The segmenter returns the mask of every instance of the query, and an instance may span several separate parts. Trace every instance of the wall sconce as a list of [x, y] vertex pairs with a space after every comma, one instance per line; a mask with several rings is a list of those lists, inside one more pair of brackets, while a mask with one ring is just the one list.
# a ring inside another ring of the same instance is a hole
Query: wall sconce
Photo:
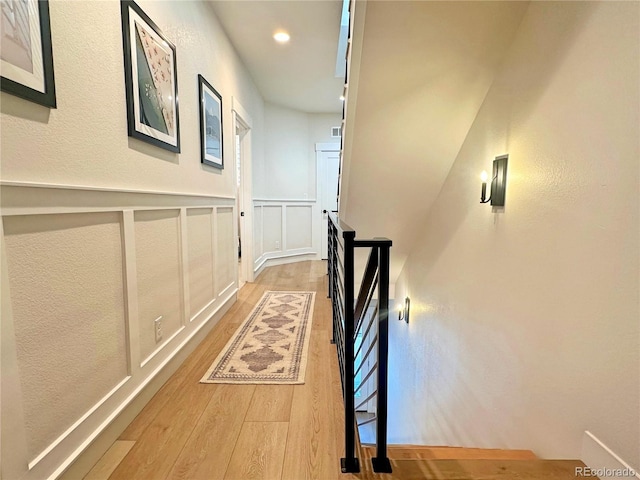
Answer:
[[492, 206], [505, 206], [506, 179], [508, 159], [508, 155], [504, 155], [495, 158], [493, 162], [493, 174], [491, 184], [490, 197], [486, 199], [486, 183], [488, 176], [485, 170], [481, 175], [482, 182], [481, 199], [480, 203], [491, 203]]
[[405, 300], [404, 307], [401, 305], [398, 306], [398, 321], [405, 320], [408, 325], [409, 321], [410, 301], [409, 297], [406, 297]]

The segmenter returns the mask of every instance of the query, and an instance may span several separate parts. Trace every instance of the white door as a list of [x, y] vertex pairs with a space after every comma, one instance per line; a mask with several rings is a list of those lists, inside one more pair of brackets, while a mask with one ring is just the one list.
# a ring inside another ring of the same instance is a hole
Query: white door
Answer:
[[322, 219], [320, 232], [321, 236], [320, 242], [321, 248], [321, 259], [328, 259], [328, 212], [336, 211], [338, 207], [338, 190], [339, 168], [339, 152], [323, 151], [317, 152], [320, 193], [320, 208]]
[[248, 210], [251, 206], [250, 182], [248, 182], [250, 161], [250, 128], [248, 124], [240, 114], [234, 110], [233, 115], [235, 168], [237, 227], [238, 276], [238, 288], [242, 287], [247, 281], [252, 281], [251, 269], [253, 261], [251, 257], [251, 232], [248, 224], [251, 217]]
[[244, 200], [242, 178], [243, 171], [242, 162], [243, 158], [242, 151], [242, 139], [247, 130], [242, 129], [238, 121], [236, 120], [235, 142], [236, 178], [236, 206], [238, 226], [238, 288], [241, 288], [246, 282], [243, 265], [245, 259], [242, 254], [243, 241], [245, 241], [244, 228]]

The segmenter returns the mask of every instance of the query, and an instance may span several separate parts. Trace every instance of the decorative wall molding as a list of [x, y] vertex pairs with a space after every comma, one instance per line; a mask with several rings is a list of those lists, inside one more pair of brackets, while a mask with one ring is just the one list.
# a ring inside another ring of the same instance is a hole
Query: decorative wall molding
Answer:
[[[47, 480], [54, 480], [60, 476], [91, 444], [135, 399], [152, 381], [182, 350], [204, 327], [208, 327], [209, 322], [202, 322], [178, 345], [163, 360], [144, 380], [139, 386], [114, 409], [111, 413], [85, 440], [61, 465], [49, 476]], [[228, 297], [217, 306], [216, 310], [212, 313], [211, 318], [215, 321], [214, 325], [228, 310], [237, 293], [237, 288], [229, 293]]]
[[[292, 257], [308, 256], [314, 259], [318, 257], [318, 252], [315, 240], [317, 223], [312, 220], [317, 213], [317, 202], [313, 200], [303, 200], [253, 199], [254, 234], [254, 272], [256, 276], [267, 266], [276, 265], [290, 262]], [[264, 213], [266, 209], [280, 209], [279, 216], [280, 224], [276, 225], [265, 221]], [[301, 210], [301, 208], [309, 212], [301, 218], [297, 218], [287, 212], [293, 209]], [[289, 245], [293, 236], [297, 239], [297, 245]], [[268, 242], [278, 242], [279, 248], [274, 244]], [[300, 261], [300, 257], [293, 260]], [[283, 259], [279, 263], [278, 259]]]
[[168, 338], [159, 344], [157, 348], [146, 358], [140, 363], [140, 368], [144, 368], [146, 364], [147, 364], [152, 360], [165, 349], [166, 345], [170, 343], [187, 328], [183, 325], [177, 330]]
[[313, 251], [302, 252], [279, 256], [274, 256], [267, 254], [262, 256], [259, 261], [255, 262], [255, 276], [258, 276], [264, 269], [268, 267], [293, 263], [310, 260], [317, 260], [317, 253]]
[[314, 203], [318, 200], [314, 199], [269, 199], [253, 198], [254, 205], [259, 204], [264, 204], [268, 205], [275, 204], [299, 204], [297, 203], [303, 204]]
[[3, 216], [66, 213], [82, 213], [133, 210], [147, 210], [218, 205], [233, 205], [235, 201], [234, 197], [159, 191], [152, 191], [121, 189], [75, 185], [52, 184], [2, 181], [0, 185], [0, 211]]
[[44, 450], [44, 451], [28, 464], [28, 469], [31, 470], [45, 457], [65, 439], [91, 415], [99, 408], [103, 405], [131, 379], [131, 376], [127, 376], [89, 410], [86, 412], [72, 425]]
[[34, 182], [15, 181], [1, 180], [0, 186], [5, 187], [40, 188], [67, 190], [79, 190], [95, 192], [129, 193], [138, 194], [155, 194], [177, 196], [211, 198], [215, 199], [222, 198], [235, 200], [234, 196], [225, 196], [205, 194], [196, 194], [192, 192], [175, 192], [156, 190], [132, 189], [105, 187], [85, 185], [61, 184], [52, 183]]
[[[170, 192], [130, 190], [83, 186], [2, 181], [0, 185], [1, 212], [2, 218], [19, 216], [32, 217], [30, 223], [34, 231], [28, 235], [38, 235], [56, 225], [55, 215], [68, 215], [117, 212], [119, 216], [123, 265], [122, 290], [124, 294], [124, 311], [127, 376], [93, 404], [87, 411], [79, 412], [77, 421], [67, 428], [61, 428], [58, 437], [34, 457], [28, 457], [26, 444], [13, 446], [3, 442], [3, 470], [9, 478], [40, 479], [57, 477], [85, 450], [162, 370], [199, 331], [217, 321], [234, 301], [237, 293], [237, 250], [230, 232], [234, 232], [235, 202], [233, 197]], [[176, 254], [179, 259], [179, 277], [177, 281], [181, 290], [179, 298], [181, 313], [180, 326], [174, 331], [165, 332], [165, 339], [145, 358], [141, 358], [140, 315], [138, 300], [138, 278], [140, 265], [137, 261], [135, 213], [154, 210], [169, 210], [178, 212], [177, 249]], [[195, 312], [191, 312], [188, 252], [189, 234], [187, 215], [192, 209], [210, 209], [212, 227], [205, 235], [210, 235], [213, 283], [213, 298]], [[4, 369], [11, 365], [17, 366], [17, 346], [12, 336], [3, 339], [2, 386], [10, 380]], [[23, 404], [23, 391], [19, 388], [3, 390], [3, 414], [12, 415], [14, 409]], [[3, 305], [3, 330], [13, 326], [15, 315], [9, 305]], [[18, 291], [27, 287], [12, 284], [3, 280], [2, 293], [4, 299], [11, 299], [12, 290]], [[20, 428], [22, 432], [12, 432], [17, 439], [25, 438], [26, 426], [24, 422], [12, 422], [14, 428]], [[2, 264], [6, 266], [7, 260], [13, 253], [2, 248]], [[224, 271], [222, 285], [216, 285], [217, 271]], [[56, 245], [51, 245], [51, 255], [55, 255]], [[70, 269], [66, 273], [73, 279], [74, 272]], [[8, 233], [2, 228], [3, 242]], [[46, 218], [49, 226], [40, 228]], [[222, 230], [225, 239], [217, 238]], [[13, 342], [6, 350], [5, 342]], [[15, 416], [24, 418], [18, 411]], [[12, 356], [5, 362], [5, 355]], [[41, 218], [36, 215], [48, 215]]]

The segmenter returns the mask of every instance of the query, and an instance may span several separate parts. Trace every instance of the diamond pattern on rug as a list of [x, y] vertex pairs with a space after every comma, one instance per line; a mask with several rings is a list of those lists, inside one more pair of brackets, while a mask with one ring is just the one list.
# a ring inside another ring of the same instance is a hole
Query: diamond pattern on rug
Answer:
[[284, 358], [283, 356], [277, 353], [268, 346], [265, 346], [260, 349], [241, 356], [240, 359], [246, 363], [248, 369], [254, 372], [258, 372], [266, 370]]
[[294, 321], [286, 316], [281, 315], [272, 317], [266, 318], [261, 320], [271, 328], [276, 329], [288, 324]]
[[284, 314], [291, 311], [291, 310], [295, 310], [297, 309], [295, 306], [287, 304], [283, 304], [275, 307], [272, 307], [272, 310], [276, 311], [278, 313]]
[[277, 300], [278, 300], [283, 303], [292, 303], [299, 299], [291, 295], [276, 295]]
[[281, 333], [276, 330], [271, 330], [259, 334], [254, 337], [268, 345], [276, 343], [277, 341], [289, 338], [288, 336]]
[[283, 292], [267, 291], [219, 355], [200, 383], [204, 383], [295, 384], [304, 383], [308, 346], [310, 335], [315, 292]]

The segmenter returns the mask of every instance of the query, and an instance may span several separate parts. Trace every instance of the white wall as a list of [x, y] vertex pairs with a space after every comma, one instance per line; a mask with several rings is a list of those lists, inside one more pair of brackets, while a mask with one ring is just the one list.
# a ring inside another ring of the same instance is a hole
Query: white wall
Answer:
[[[580, 458], [583, 432], [588, 430], [635, 469], [640, 471], [639, 224], [638, 126], [639, 122], [639, 4], [635, 2], [532, 2], [507, 56], [470, 131], [432, 210], [415, 235], [417, 239], [396, 286], [396, 299], [411, 296], [411, 323], [391, 322], [390, 442], [530, 449], [543, 458]], [[479, 204], [481, 170], [490, 170], [493, 157], [510, 154], [505, 209]]]
[[[172, 2], [140, 1], [140, 6], [176, 46], [182, 153], [176, 155], [127, 136], [120, 8], [119, 1], [93, 2], [52, 1], [50, 10], [58, 108], [51, 111], [2, 92], [2, 144], [2, 180], [32, 181], [139, 189], [154, 189], [171, 192], [235, 194], [233, 171], [233, 136], [231, 128], [231, 96], [237, 97], [254, 118], [252, 158], [260, 164], [262, 155], [262, 127], [263, 105], [260, 95], [206, 3], [186, 1]], [[224, 150], [227, 167], [223, 172], [200, 164], [197, 73], [203, 75], [223, 96]]]
[[316, 189], [316, 143], [340, 142], [331, 136], [331, 127], [340, 126], [341, 118], [339, 114], [325, 114], [307, 113], [272, 104], [265, 103], [265, 143], [264, 162], [259, 172], [254, 174], [254, 269], [257, 273], [267, 262], [274, 264], [278, 258], [291, 260], [302, 255], [316, 258], [319, 253], [320, 213], [318, 209]]
[[[198, 332], [211, 326], [234, 300], [236, 289], [235, 194], [231, 98], [237, 99], [252, 116], [252, 159], [259, 165], [263, 163], [263, 100], [206, 2], [160, 2], [145, 0], [137, 2], [176, 46], [182, 153], [175, 154], [127, 137], [120, 9], [119, 1], [92, 2], [50, 1], [51, 24], [58, 108], [53, 110], [1, 93], [2, 258], [2, 436], [13, 440], [2, 442], [2, 478], [40, 479], [59, 474], [136, 396]], [[223, 96], [225, 170], [219, 171], [200, 164], [197, 76], [200, 72]], [[163, 338], [157, 343], [152, 321], [163, 316]]]
[[447, 1], [358, 1], [352, 26], [353, 30], [347, 96], [343, 171], [341, 175], [340, 217], [356, 231], [359, 238], [387, 237], [394, 240], [390, 263], [390, 280], [395, 283], [415, 240], [415, 223], [425, 217], [436, 198], [491, 85], [504, 56], [512, 41], [529, 2], [519, 1], [477, 1], [469, 2]]
[[339, 142], [339, 138], [331, 138], [331, 127], [341, 126], [341, 114], [326, 114], [306, 113], [266, 102], [265, 107], [265, 136], [264, 171], [261, 177], [255, 179], [256, 185], [254, 193], [255, 198], [298, 200], [305, 199], [313, 200], [316, 196], [316, 164], [315, 143], [326, 142]]
[[315, 171], [311, 166], [311, 160], [309, 156], [309, 119], [306, 113], [275, 105], [266, 102], [265, 107], [265, 168], [264, 177], [257, 181], [255, 196], [259, 198], [280, 199], [313, 199], [313, 193], [315, 189], [312, 185]]

